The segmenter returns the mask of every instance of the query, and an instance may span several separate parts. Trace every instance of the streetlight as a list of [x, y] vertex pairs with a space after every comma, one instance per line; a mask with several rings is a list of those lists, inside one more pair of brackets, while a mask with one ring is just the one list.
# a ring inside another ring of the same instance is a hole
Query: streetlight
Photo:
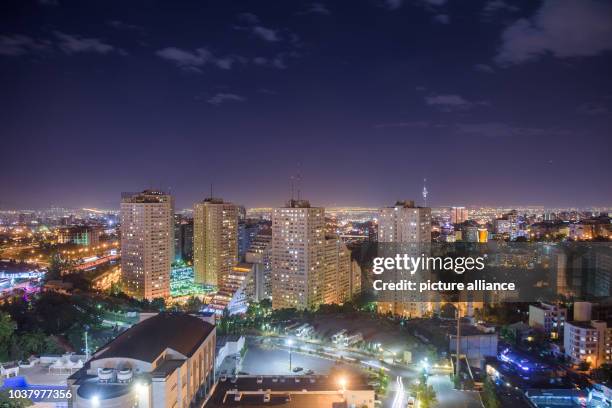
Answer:
[[292, 369], [292, 350], [293, 340], [291, 339], [287, 339], [286, 343], [289, 348], [289, 370], [291, 373]]
[[347, 381], [345, 377], [340, 377], [338, 381], [339, 385], [341, 386], [342, 392], [345, 392], [347, 383]]

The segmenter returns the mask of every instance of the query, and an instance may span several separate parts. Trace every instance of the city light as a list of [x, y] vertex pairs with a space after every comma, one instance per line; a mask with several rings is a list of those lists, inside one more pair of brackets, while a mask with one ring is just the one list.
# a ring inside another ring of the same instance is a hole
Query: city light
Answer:
[[346, 390], [347, 380], [345, 377], [340, 377], [338, 380], [338, 384], [339, 384], [343, 392]]

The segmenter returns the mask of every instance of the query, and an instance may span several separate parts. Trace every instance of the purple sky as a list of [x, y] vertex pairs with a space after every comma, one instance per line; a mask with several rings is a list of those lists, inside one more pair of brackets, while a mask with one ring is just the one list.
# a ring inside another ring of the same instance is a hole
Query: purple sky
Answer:
[[0, 111], [1, 137], [0, 208], [38, 208], [52, 205], [117, 207], [121, 192], [152, 187], [171, 189], [181, 209], [208, 195], [211, 182], [217, 196], [249, 206], [279, 205], [290, 196], [290, 176], [301, 173], [303, 195], [317, 205], [385, 205], [399, 198], [420, 198], [423, 178], [427, 177], [431, 205], [501, 205], [534, 204], [550, 206], [612, 205], [612, 76], [612, 2], [591, 0], [526, 1], [382, 0], [308, 2], [200, 1], [107, 1], [103, 2], [7, 0], [0, 3]]

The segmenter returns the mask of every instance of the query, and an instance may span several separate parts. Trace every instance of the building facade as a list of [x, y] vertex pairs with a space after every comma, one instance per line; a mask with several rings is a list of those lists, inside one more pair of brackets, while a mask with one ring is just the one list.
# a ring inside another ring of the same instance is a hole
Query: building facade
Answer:
[[564, 349], [565, 355], [573, 364], [577, 364], [585, 363], [589, 364], [589, 368], [598, 368], [603, 365], [612, 363], [612, 323], [599, 320], [592, 320], [590, 321], [580, 321], [566, 322], [564, 332]]
[[453, 224], [461, 224], [468, 220], [469, 218], [468, 212], [467, 208], [463, 207], [451, 207], [450, 212], [451, 212], [450, 217], [452, 225]]
[[324, 257], [325, 253], [325, 228], [324, 209], [320, 207], [311, 207], [309, 202], [305, 200], [290, 200], [285, 207], [275, 208], [272, 214], [272, 302], [275, 309], [285, 308], [308, 309], [315, 308], [323, 302]]
[[121, 256], [122, 278], [126, 291], [134, 297], [142, 299], [167, 298], [170, 294], [170, 270], [174, 255], [173, 230], [174, 226], [173, 215], [173, 197], [160, 191], [147, 190], [140, 193], [127, 193], [123, 195], [121, 203]]
[[542, 303], [538, 305], [529, 305], [529, 326], [544, 333], [547, 337], [554, 340], [560, 338], [564, 331], [564, 326], [567, 319], [567, 308], [552, 304]]
[[221, 285], [223, 278], [229, 274], [232, 268], [238, 262], [238, 209], [236, 205], [216, 198], [210, 198], [194, 205], [193, 248], [194, 272], [195, 282], [215, 286]]
[[271, 261], [272, 243], [272, 237], [271, 233], [259, 233], [253, 240], [248, 250], [245, 255], [245, 261], [254, 265], [254, 297], [256, 301], [260, 301], [264, 299], [271, 299], [272, 295], [272, 265]]
[[[411, 256], [419, 256], [428, 251], [428, 247], [431, 242], [431, 209], [426, 207], [416, 207], [413, 201], [398, 201], [394, 206], [382, 208], [379, 213], [378, 238], [378, 256], [394, 256], [399, 253], [405, 253]], [[426, 313], [430, 306], [428, 302], [413, 299], [411, 294], [406, 291], [386, 291], [381, 294], [378, 303], [378, 310], [382, 313], [391, 313], [397, 315], [409, 317], [421, 317]], [[389, 271], [396, 274], [392, 279], [397, 282], [411, 277], [404, 271]]]
[[184, 408], [201, 404], [214, 386], [216, 327], [197, 316], [180, 313], [160, 313], [133, 326], [102, 348], [85, 363], [84, 367], [72, 375], [67, 381], [72, 393], [71, 407], [80, 408], [109, 408], [132, 407], [165, 408], [169, 407]]
[[339, 237], [335, 236], [328, 236], [325, 240], [324, 271], [323, 303], [330, 304], [341, 304], [350, 300], [361, 291], [361, 274], [359, 265], [351, 260], [351, 254], [349, 250]]

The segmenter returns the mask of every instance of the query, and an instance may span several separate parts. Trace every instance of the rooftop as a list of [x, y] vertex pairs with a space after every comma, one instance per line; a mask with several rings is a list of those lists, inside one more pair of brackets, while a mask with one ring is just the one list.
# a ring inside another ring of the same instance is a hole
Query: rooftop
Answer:
[[91, 360], [110, 358], [130, 358], [142, 361], [152, 362], [160, 356], [166, 348], [170, 348], [188, 357], [192, 355], [199, 346], [210, 334], [215, 326], [195, 316], [181, 313], [162, 312], [135, 325], [121, 334], [95, 354]]
[[[248, 377], [238, 377], [235, 381], [229, 378], [219, 382], [214, 394], [207, 404], [205, 408], [228, 407], [246, 407], [268, 405], [272, 405], [276, 407], [288, 407], [299, 408], [324, 407], [328, 408], [345, 407], [339, 385], [334, 377], [324, 376], [261, 376], [261, 383], [258, 383], [258, 377], [250, 376]], [[351, 377], [346, 384], [346, 390], [372, 390], [371, 386], [367, 385], [364, 378], [358, 377]], [[264, 391], [271, 391], [270, 402], [263, 403]], [[239, 401], [235, 401], [235, 395], [241, 392], [243, 393]]]

